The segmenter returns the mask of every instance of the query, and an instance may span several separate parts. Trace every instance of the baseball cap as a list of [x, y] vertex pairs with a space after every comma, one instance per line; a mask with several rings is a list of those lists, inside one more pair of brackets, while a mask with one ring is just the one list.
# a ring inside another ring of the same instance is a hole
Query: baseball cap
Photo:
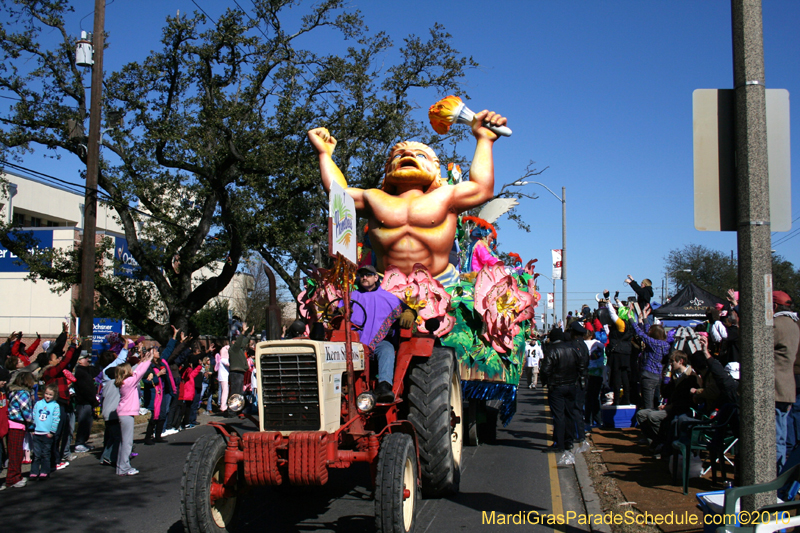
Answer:
[[378, 274], [378, 273], [374, 266], [370, 265], [366, 265], [358, 268], [357, 273], [363, 273], [368, 272], [372, 274]]
[[587, 330], [579, 321], [575, 321], [571, 323], [569, 327], [570, 331], [583, 335], [587, 332]]
[[772, 295], [773, 303], [775, 304], [787, 306], [792, 304], [791, 298], [788, 294], [783, 291], [773, 291]]

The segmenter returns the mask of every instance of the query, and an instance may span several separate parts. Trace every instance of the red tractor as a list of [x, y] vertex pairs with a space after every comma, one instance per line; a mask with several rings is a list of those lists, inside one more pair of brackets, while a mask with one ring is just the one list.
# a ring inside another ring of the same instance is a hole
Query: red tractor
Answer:
[[[375, 388], [376, 363], [370, 360], [369, 348], [358, 342], [358, 333], [352, 330], [349, 317], [339, 317], [322, 340], [301, 339], [260, 342], [256, 348], [258, 430], [241, 434], [225, 423], [213, 422], [216, 433], [203, 436], [193, 445], [185, 464], [182, 482], [182, 522], [188, 533], [228, 532], [235, 528], [237, 498], [250, 487], [268, 485], [325, 485], [329, 468], [347, 468], [357, 462], [369, 462], [373, 483], [377, 531], [384, 533], [413, 532], [419, 497], [441, 497], [459, 491], [462, 444], [462, 392], [455, 352], [450, 348], [442, 347], [434, 336], [416, 336], [404, 329], [396, 356], [393, 391], [397, 400], [386, 404], [376, 403]], [[238, 411], [244, 406], [242, 397], [233, 397], [229, 403]]]

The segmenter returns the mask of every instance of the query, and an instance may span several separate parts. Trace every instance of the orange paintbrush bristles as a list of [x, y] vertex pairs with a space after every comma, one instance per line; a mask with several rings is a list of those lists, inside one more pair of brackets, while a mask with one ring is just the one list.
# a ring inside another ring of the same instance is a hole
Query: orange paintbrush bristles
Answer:
[[435, 131], [440, 134], [446, 134], [451, 126], [454, 124], [463, 105], [462, 101], [458, 96], [451, 95], [432, 105], [429, 109], [429, 118], [432, 126]]

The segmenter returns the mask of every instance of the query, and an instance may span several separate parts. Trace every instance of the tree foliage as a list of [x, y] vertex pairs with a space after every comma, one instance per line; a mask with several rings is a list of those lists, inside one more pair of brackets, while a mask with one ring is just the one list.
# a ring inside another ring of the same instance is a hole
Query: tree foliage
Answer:
[[[358, 11], [348, 11], [344, 0], [324, 0], [308, 7], [299, 22], [289, 12], [297, 0], [254, 0], [252, 13], [230, 8], [214, 22], [201, 13], [167, 18], [160, 49], [105, 76], [103, 114], [107, 119], [113, 115], [115, 127], [103, 136], [98, 180], [102, 200], [114, 207], [139, 270], [131, 277], [115, 276], [108, 265], [98, 275], [96, 289], [106, 306], [162, 342], [170, 336], [169, 324], [186, 328], [190, 318], [226, 288], [248, 249], [257, 251], [296, 295], [300, 290], [298, 273], [313, 264], [313, 245], [325, 241], [327, 201], [320, 184], [317, 161], [305, 135], [309, 128], [325, 125], [340, 141], [335, 157], [348, 180], [356, 186], [376, 186], [381, 178], [385, 155], [392, 144], [411, 136], [440, 149], [460, 134], [435, 138], [423, 124], [411, 119], [413, 90], [424, 88], [427, 100], [457, 90], [465, 70], [476, 65], [449, 46], [450, 36], [437, 24], [426, 37], [410, 36], [393, 56], [391, 39], [383, 33], [368, 34]], [[7, 59], [0, 64], [0, 93], [16, 101], [0, 115], [0, 146], [16, 157], [44, 148], [85, 161], [88, 112], [87, 75], [74, 62], [75, 37], [65, 31], [65, 18], [72, 9], [66, 0], [4, 0], [0, 42]], [[76, 253], [56, 254], [31, 264], [31, 274], [65, 290], [81, 278]], [[0, 233], [0, 242], [26, 259], [24, 239], [5, 226]], [[329, 53], [332, 32], [351, 44], [343, 54]], [[103, 249], [108, 264], [114, 261], [112, 242]], [[109, 35], [107, 47], [125, 46]], [[56, 35], [58, 43], [47, 49], [44, 43]], [[301, 48], [301, 43], [316, 43], [319, 49]]]
[[[724, 298], [728, 289], [738, 290], [738, 263], [736, 259], [720, 251], [710, 249], [702, 245], [690, 244], [678, 249], [671, 250], [665, 260], [665, 269], [669, 274], [670, 285], [674, 287], [674, 291], [670, 290], [671, 295], [683, 288], [691, 282], [716, 295]], [[776, 290], [783, 290], [791, 296], [794, 302], [800, 301], [800, 271], [791, 263], [778, 254], [772, 254], [772, 264], [773, 286]]]
[[223, 338], [227, 338], [229, 326], [228, 309], [228, 304], [227, 300], [219, 299], [215, 299], [191, 317], [190, 322], [192, 327], [199, 335]]

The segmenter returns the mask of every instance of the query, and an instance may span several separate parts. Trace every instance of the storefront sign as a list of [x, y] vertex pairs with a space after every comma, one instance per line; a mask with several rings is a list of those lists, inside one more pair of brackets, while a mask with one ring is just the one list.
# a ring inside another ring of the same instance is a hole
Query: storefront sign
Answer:
[[[21, 240], [20, 236], [23, 234], [30, 235], [34, 240], [35, 244], [29, 247], [29, 252], [34, 253], [45, 251], [53, 247], [53, 229], [32, 230], [26, 229], [27, 230], [12, 232], [8, 236]], [[0, 272], [29, 272], [28, 265], [23, 262], [14, 254], [0, 243]]]

